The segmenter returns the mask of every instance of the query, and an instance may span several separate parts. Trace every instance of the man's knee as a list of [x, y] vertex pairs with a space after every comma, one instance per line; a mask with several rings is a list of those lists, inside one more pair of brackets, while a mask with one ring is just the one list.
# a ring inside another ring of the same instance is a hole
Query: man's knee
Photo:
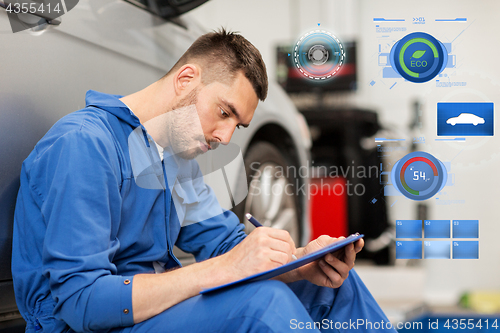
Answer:
[[251, 320], [253, 329], [259, 327], [255, 332], [288, 332], [294, 320], [302, 322], [311, 321], [310, 317], [303, 305], [290, 288], [283, 282], [272, 280], [256, 282], [234, 289], [235, 296], [241, 301], [238, 308], [233, 310], [228, 320]]
[[277, 300], [286, 300], [290, 299], [292, 300], [296, 300], [296, 296], [286, 284], [280, 281], [272, 280], [266, 280], [249, 284], [246, 286], [247, 292], [252, 294], [251, 299], [256, 301], [261, 302], [265, 301], [270, 302]]
[[282, 282], [273, 280], [268, 280], [264, 281], [261, 281], [244, 286], [244, 293], [248, 296], [243, 305], [241, 315], [250, 315], [256, 318], [261, 318], [264, 312], [279, 312], [283, 309], [283, 305], [301, 307], [302, 305], [296, 296], [286, 284]]

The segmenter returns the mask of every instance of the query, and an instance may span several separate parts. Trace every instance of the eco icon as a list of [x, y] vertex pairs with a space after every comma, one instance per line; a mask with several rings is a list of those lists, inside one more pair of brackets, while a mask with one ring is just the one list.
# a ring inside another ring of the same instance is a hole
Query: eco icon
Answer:
[[425, 54], [426, 50], [418, 50], [413, 53], [412, 58], [418, 59], [422, 57]]
[[421, 83], [429, 81], [435, 77], [446, 67], [448, 56], [447, 52], [443, 44], [427, 33], [419, 32], [415, 32], [406, 36], [399, 41], [395, 43], [391, 50], [390, 54], [391, 64], [395, 71], [408, 81], [416, 83]]

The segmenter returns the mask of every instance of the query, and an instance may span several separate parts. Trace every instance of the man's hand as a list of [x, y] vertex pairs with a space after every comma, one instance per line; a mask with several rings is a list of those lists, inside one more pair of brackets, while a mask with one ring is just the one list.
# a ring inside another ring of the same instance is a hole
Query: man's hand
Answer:
[[295, 245], [290, 235], [287, 231], [265, 227], [259, 227], [250, 233], [243, 241], [221, 257], [227, 269], [227, 274], [235, 280], [239, 279], [268, 270], [281, 266], [292, 260], [292, 255], [296, 253]]
[[[211, 288], [234, 281], [286, 264], [292, 260], [292, 254], [300, 257], [317, 250], [337, 240], [328, 236], [322, 236], [308, 244], [305, 248], [295, 249], [295, 245], [287, 231], [263, 227], [256, 229], [240, 243], [231, 250], [222, 255], [178, 269], [159, 274], [138, 274], [133, 277], [132, 298], [134, 322], [137, 323], [152, 317], [176, 304], [198, 294], [201, 290]], [[322, 259], [277, 277], [285, 282], [290, 282], [301, 279], [306, 279], [320, 286], [336, 287], [340, 286], [347, 276], [349, 271], [354, 265], [355, 253], [360, 251], [363, 246], [363, 240], [356, 242], [356, 250], [351, 243], [345, 249], [325, 257], [327, 265], [323, 266], [319, 265]], [[158, 297], [158, 295], [168, 295], [168, 297]]]
[[[349, 244], [343, 248], [335, 252], [328, 254], [323, 258], [311, 263], [296, 269], [292, 274], [287, 277], [283, 277], [284, 281], [305, 279], [317, 285], [332, 288], [337, 288], [341, 286], [343, 282], [348, 276], [350, 271], [354, 266], [356, 253], [360, 252], [364, 245], [363, 238], [356, 242]], [[338, 238], [334, 238], [324, 235], [312, 241], [305, 247], [297, 250], [297, 257], [301, 257], [318, 250], [339, 240], [344, 239], [344, 237]]]

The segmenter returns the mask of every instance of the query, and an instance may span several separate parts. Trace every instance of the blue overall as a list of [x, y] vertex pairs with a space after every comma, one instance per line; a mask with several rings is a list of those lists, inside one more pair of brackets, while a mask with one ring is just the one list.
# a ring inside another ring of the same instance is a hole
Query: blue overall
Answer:
[[[200, 261], [225, 253], [244, 239], [243, 227], [234, 213], [221, 209], [212, 190], [204, 182], [196, 161], [179, 160], [175, 163], [158, 162], [158, 151], [150, 137], [130, 109], [119, 100], [120, 96], [88, 91], [86, 98], [86, 108], [62, 117], [38, 143], [23, 164], [14, 221], [12, 269], [17, 305], [27, 324], [27, 332], [84, 332], [89, 331], [116, 332], [282, 332], [309, 327], [339, 331], [370, 331], [370, 327], [353, 326], [351, 322], [362, 320], [373, 325], [387, 319], [354, 271], [339, 289], [320, 288], [304, 281], [287, 285], [277, 281], [265, 281], [237, 287], [210, 295], [193, 297], [144, 322], [133, 325], [132, 292], [134, 274], [155, 272], [155, 264], [167, 269], [180, 266], [172, 251], [174, 244]], [[154, 167], [143, 173], [167, 184], [159, 186], [141, 186], [131, 161], [130, 136], [138, 128], [144, 135], [143, 145]], [[174, 183], [187, 177], [193, 181]]]

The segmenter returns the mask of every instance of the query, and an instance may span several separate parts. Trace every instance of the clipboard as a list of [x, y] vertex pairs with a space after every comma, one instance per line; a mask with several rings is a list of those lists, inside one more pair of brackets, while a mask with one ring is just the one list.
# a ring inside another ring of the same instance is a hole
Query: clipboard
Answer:
[[207, 294], [234, 286], [258, 281], [270, 279], [277, 276], [302, 266], [321, 258], [327, 254], [338, 250], [364, 237], [364, 234], [353, 234], [342, 240], [338, 241], [323, 248], [279, 267], [244, 278], [240, 280], [236, 281], [212, 288], [206, 289], [201, 291], [200, 294]]

